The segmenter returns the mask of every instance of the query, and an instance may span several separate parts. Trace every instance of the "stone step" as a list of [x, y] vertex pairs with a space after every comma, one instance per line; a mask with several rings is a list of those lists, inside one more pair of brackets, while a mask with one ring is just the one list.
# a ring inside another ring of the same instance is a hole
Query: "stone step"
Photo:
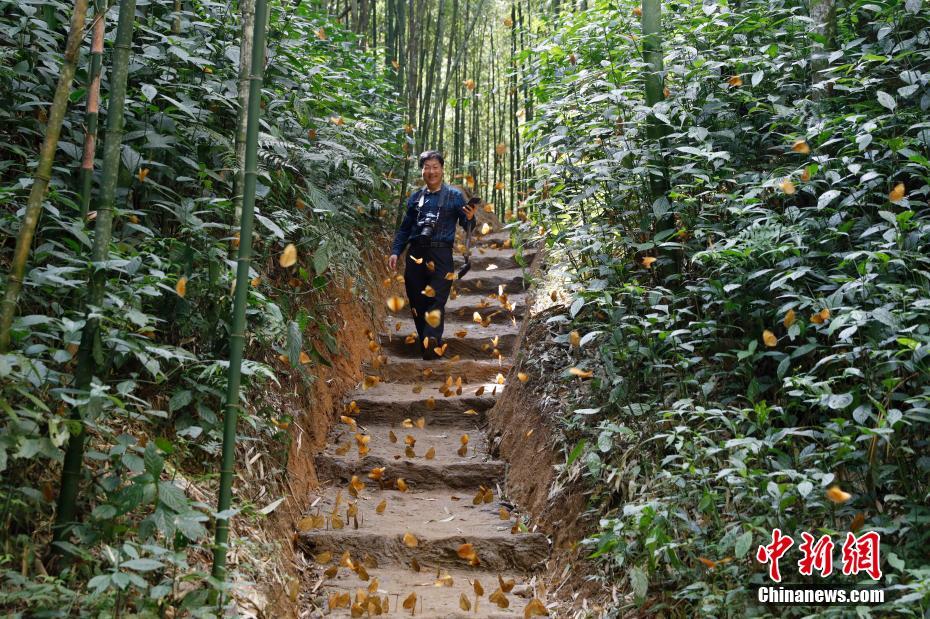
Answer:
[[[522, 264], [517, 260], [516, 253], [512, 248], [493, 248], [482, 246], [472, 248], [471, 262], [472, 268], [469, 275], [486, 270], [488, 266], [494, 265], [499, 269], [511, 269], [523, 266], [529, 267], [538, 250], [535, 248], [525, 248], [521, 254]], [[463, 256], [456, 254], [457, 268], [463, 264]]]
[[417, 358], [386, 354], [386, 363], [375, 369], [370, 361], [363, 366], [366, 374], [378, 374], [384, 381], [395, 382], [437, 381], [451, 375], [454, 379], [460, 376], [470, 382], [483, 382], [492, 381], [499, 372], [506, 376], [511, 366], [511, 361], [508, 356], [500, 360], [492, 359], [477, 359], [461, 358], [456, 361], [451, 358], [428, 361]]
[[[408, 565], [400, 569], [393, 566], [366, 567], [367, 580], [363, 580], [357, 573], [346, 567], [340, 567], [334, 578], [325, 581], [326, 587], [322, 602], [326, 604], [332, 593], [348, 593], [351, 601], [355, 603], [357, 591], [361, 590], [367, 593], [373, 582], [377, 581], [377, 589], [369, 595], [389, 599], [389, 608], [382, 611], [385, 616], [400, 617], [411, 616], [411, 611], [404, 608], [403, 603], [412, 593], [416, 593], [415, 617], [422, 619], [518, 619], [531, 598], [517, 596], [514, 592], [530, 590], [530, 584], [523, 575], [504, 573], [499, 575], [506, 581], [514, 580], [515, 587], [507, 594], [508, 608], [502, 609], [487, 598], [499, 588], [498, 573], [477, 568], [438, 568], [431, 565], [421, 565], [419, 573]], [[330, 609], [325, 607], [331, 617], [351, 617], [351, 608]], [[463, 594], [468, 598], [471, 610], [467, 612], [460, 607], [460, 599]], [[483, 590], [483, 595], [476, 602], [475, 585], [476, 579]], [[338, 564], [341, 555], [335, 557], [323, 568]], [[352, 557], [353, 561], [360, 561], [361, 557]]]
[[[460, 425], [454, 426], [405, 428], [401, 425], [358, 425], [357, 433], [370, 436], [365, 457], [359, 455], [354, 431], [347, 424], [339, 424], [330, 437], [327, 448], [316, 457], [317, 478], [343, 484], [348, 483], [354, 474], [364, 481], [373, 469], [383, 467], [385, 482], [392, 485], [397, 478], [403, 478], [413, 490], [443, 488], [476, 489], [481, 485], [489, 487], [502, 480], [505, 470], [505, 462], [490, 460], [486, 453], [486, 438], [469, 417], [462, 417]], [[465, 456], [459, 455], [463, 435], [467, 435]], [[412, 458], [405, 450], [411, 441]], [[434, 455], [430, 460], [425, 457], [432, 448]], [[393, 431], [395, 442], [391, 442], [390, 436]]]
[[[414, 557], [422, 565], [465, 569], [469, 562], [459, 557], [458, 552], [462, 544], [471, 544], [482, 568], [493, 571], [526, 573], [539, 567], [548, 554], [548, 540], [540, 533], [511, 533], [513, 521], [501, 519], [496, 489], [492, 489], [495, 498], [489, 503], [473, 504], [475, 493], [450, 490], [437, 490], [418, 492], [380, 489], [369, 480], [357, 499], [351, 499], [344, 488], [328, 488], [316, 502], [309, 515], [321, 515], [326, 517], [326, 529], [312, 529], [299, 533], [298, 542], [303, 551], [313, 554], [329, 551], [338, 557], [347, 550], [356, 559], [370, 554], [380, 565], [410, 566]], [[357, 529], [352, 518], [340, 529], [332, 529], [331, 525], [337, 493], [342, 497], [337, 512], [345, 523], [349, 500], [358, 504]], [[416, 546], [412, 547], [403, 541], [407, 532], [416, 538]], [[383, 514], [376, 514], [376, 508], [382, 500], [387, 500]]]
[[[485, 417], [484, 413], [493, 405], [504, 386], [494, 383], [483, 382], [463, 385], [462, 395], [453, 395], [447, 398], [438, 392], [433, 384], [424, 387], [419, 394], [412, 392], [413, 385], [409, 383], [381, 383], [366, 390], [356, 390], [349, 395], [349, 400], [354, 400], [360, 409], [358, 420], [360, 424], [376, 425], [381, 424], [399, 424], [406, 418], [414, 419], [421, 416], [425, 417], [429, 425], [451, 426], [466, 423], [463, 418], [477, 424], [483, 424]], [[486, 387], [482, 395], [475, 395], [477, 389], [482, 386]], [[465, 414], [472, 410], [475, 414]]]
[[[496, 291], [490, 294], [472, 293], [462, 293], [457, 295], [455, 299], [450, 298], [445, 305], [447, 316], [452, 315], [464, 320], [472, 320], [474, 312], [479, 312], [483, 317], [499, 311], [492, 320], [515, 317], [519, 320], [525, 315], [529, 293], [506, 293], [506, 300], [512, 309], [505, 308], [499, 300]], [[514, 328], [519, 328], [517, 324]]]
[[471, 292], [498, 293], [502, 285], [505, 293], [524, 292], [528, 286], [528, 282], [524, 279], [524, 269], [520, 268], [507, 269], [483, 270], [479, 271], [473, 270], [462, 279], [455, 282], [456, 290], [460, 293]]
[[[443, 339], [448, 345], [442, 358], [451, 358], [458, 354], [463, 358], [483, 360], [498, 358], [493, 353], [495, 346], [505, 357], [510, 355], [518, 330], [511, 319], [497, 314], [486, 328], [474, 321], [446, 320], [443, 330]], [[416, 332], [412, 317], [408, 315], [401, 317], [394, 315], [388, 316], [385, 321], [384, 329], [379, 336], [379, 341], [384, 351], [395, 356], [411, 358], [422, 358], [422, 345], [416, 341]], [[408, 344], [406, 340], [409, 335], [414, 335], [413, 341]], [[498, 337], [496, 346], [492, 340]]]
[[[512, 251], [512, 247], [502, 247], [505, 243], [509, 244], [511, 238], [511, 234], [510, 230], [502, 230], [504, 231], [490, 232], [489, 234], [483, 235], [476, 233], [472, 240], [473, 245], [482, 247], [497, 246], [508, 251]], [[464, 243], [464, 236], [462, 240]]]

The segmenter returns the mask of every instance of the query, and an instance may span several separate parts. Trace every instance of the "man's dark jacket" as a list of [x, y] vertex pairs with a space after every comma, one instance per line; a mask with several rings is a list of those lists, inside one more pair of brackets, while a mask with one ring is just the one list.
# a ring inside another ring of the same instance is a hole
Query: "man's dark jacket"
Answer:
[[[469, 221], [463, 210], [466, 204], [464, 196], [460, 190], [443, 183], [439, 191], [432, 192], [425, 186], [411, 194], [407, 201], [407, 209], [403, 220], [395, 235], [391, 254], [400, 256], [409, 241], [420, 235], [421, 231], [418, 221], [422, 221], [425, 216], [431, 213], [439, 213], [432, 237], [432, 241], [453, 244], [455, 236], [455, 227], [458, 222], [466, 231], [476, 225], [477, 215]], [[424, 197], [422, 209], [418, 208], [421, 195]], [[442, 191], [447, 191], [448, 195], [441, 201]]]

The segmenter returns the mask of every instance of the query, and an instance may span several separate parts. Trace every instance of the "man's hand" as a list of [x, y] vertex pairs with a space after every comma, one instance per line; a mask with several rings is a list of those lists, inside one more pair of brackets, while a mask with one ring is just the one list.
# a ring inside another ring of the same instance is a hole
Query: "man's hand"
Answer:
[[477, 209], [477, 205], [471, 204], [466, 204], [463, 208], [467, 219], [470, 220], [474, 217]]
[[388, 264], [389, 266], [392, 271], [396, 270], [396, 266], [398, 258], [397, 254], [393, 254], [389, 257]]

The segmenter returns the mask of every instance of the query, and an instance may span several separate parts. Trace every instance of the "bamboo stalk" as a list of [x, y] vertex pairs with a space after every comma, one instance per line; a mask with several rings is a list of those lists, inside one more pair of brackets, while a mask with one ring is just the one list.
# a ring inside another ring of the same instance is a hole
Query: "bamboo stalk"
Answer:
[[[645, 88], [645, 105], [652, 107], [664, 100], [664, 90], [661, 15], [661, 0], [644, 0], [642, 5], [643, 55], [646, 63]], [[666, 195], [668, 188], [668, 172], [662, 150], [665, 133], [665, 128], [654, 114], [650, 113], [646, 120], [646, 134], [654, 153], [648, 174], [648, 184], [653, 202]], [[683, 260], [682, 251], [664, 249], [661, 253], [668, 258], [668, 263], [660, 264], [659, 273], [665, 277], [681, 271]], [[675, 216], [671, 208], [655, 222], [656, 233], [672, 230], [675, 226]], [[647, 211], [653, 210], [647, 207]]]
[[85, 136], [82, 161], [80, 173], [80, 213], [82, 221], [86, 216], [90, 205], [96, 146], [96, 140], [98, 132], [100, 78], [104, 45], [106, 6], [105, 2], [97, 2], [96, 6], [91, 48], [91, 54], [88, 72], [88, 87], [85, 120]]
[[17, 238], [0, 313], [0, 353], [7, 351], [11, 337], [11, 329], [18, 299], [22, 286], [28, 258], [42, 208], [43, 201], [51, 179], [51, 171], [78, 60], [88, 6], [88, 0], [75, 0], [61, 70], [49, 114], [48, 124], [40, 153], [38, 165], [28, 199], [25, 214]]
[[517, 84], [515, 55], [516, 57], [516, 23], [515, 4], [511, 2], [511, 11], [510, 15], [511, 25], [511, 47], [509, 88], [508, 92], [509, 112], [509, 135], [510, 139], [509, 150], [509, 180], [508, 184], [509, 206], [511, 212], [515, 212], [515, 203], [516, 167], [517, 163], [516, 156], [519, 147], [516, 137], [517, 128], [516, 107], [516, 96]]
[[[642, 46], [644, 58], [647, 65], [645, 80], [645, 97], [646, 105], [651, 107], [664, 99], [662, 74], [663, 68], [663, 60], [661, 38], [661, 0], [644, 0], [642, 7], [642, 21], [643, 37]], [[647, 136], [655, 148], [660, 148], [658, 143], [662, 136], [662, 131], [658, 119], [650, 113], [647, 123]], [[650, 185], [653, 191], [653, 198], [657, 199], [664, 191], [664, 183], [657, 178], [655, 173], [650, 173]]]
[[829, 96], [830, 91], [826, 89], [817, 87], [820, 83], [829, 80], [824, 73], [829, 66], [829, 52], [835, 48], [834, 42], [837, 26], [837, 17], [836, 4], [834, 0], [813, 0], [809, 6], [809, 13], [811, 20], [812, 32], [822, 38], [813, 38], [810, 64], [812, 81], [811, 98], [815, 101], [821, 100]]
[[[466, 4], [466, 14], [465, 18], [468, 25], [461, 44], [459, 47], [451, 67], [451, 73], [447, 71], [447, 75], [455, 75], [452, 80], [456, 82], [456, 89], [457, 109], [461, 95], [458, 87], [462, 85], [459, 73], [460, 65], [469, 40], [473, 32], [479, 18], [483, 13], [485, 1], [481, 0], [476, 8], [473, 18], [469, 21], [470, 10], [471, 6]], [[456, 109], [456, 114], [453, 126], [453, 139], [458, 131], [458, 112]], [[453, 159], [457, 150], [456, 142], [453, 140]], [[443, 100], [447, 99], [447, 93], [445, 90], [443, 94]], [[448, 88], [448, 79], [446, 86]]]
[[[79, 393], [87, 393], [96, 369], [93, 354], [93, 349], [99, 323], [93, 308], [103, 305], [106, 280], [106, 268], [101, 265], [108, 259], [114, 206], [120, 162], [126, 88], [135, 14], [136, 0], [121, 0], [119, 18], [112, 62], [113, 66], [110, 79], [110, 95], [107, 108], [107, 121], [102, 168], [102, 180], [97, 209], [92, 256], [93, 270], [89, 278], [89, 290], [84, 309], [85, 323], [78, 352], [74, 384]], [[80, 431], [72, 432], [68, 442], [63, 467], [54, 528], [54, 539], [59, 542], [65, 539], [74, 518], [83, 462], [85, 433], [82, 406], [74, 406], [71, 411], [71, 420], [78, 425]]]
[[389, 75], [392, 68], [392, 61], [395, 57], [394, 44], [394, 0], [386, 0], [384, 24], [385, 22], [384, 59], [385, 70]]
[[181, 21], [181, 11], [182, 9], [181, 0], [174, 0], [174, 16], [171, 29], [172, 34], [176, 35], [180, 34], [182, 22]]
[[661, 40], [661, 0], [644, 0], [642, 8], [642, 19], [643, 39], [642, 44], [644, 59], [648, 66], [646, 76], [646, 89], [645, 93], [647, 105], [654, 105], [663, 99], [662, 85], [663, 81], [661, 73], [663, 69], [662, 47]]
[[[248, 300], [250, 266], [252, 246], [252, 235], [257, 175], [257, 152], [261, 91], [263, 78], [266, 26], [268, 17], [267, 0], [256, 0], [247, 122], [243, 198], [234, 303], [230, 341], [229, 365], [225, 406], [222, 457], [218, 505], [217, 511], [221, 513], [229, 509], [232, 497], [232, 483], [235, 465], [236, 432], [242, 362], [245, 340], [245, 317]], [[220, 581], [225, 581], [229, 531], [229, 518], [217, 518], [216, 523], [212, 575]]]
[[433, 114], [437, 131], [438, 138], [433, 140], [435, 144], [438, 140], [438, 150], [442, 152], [445, 139], [445, 119], [447, 114], [449, 83], [452, 75], [451, 68], [451, 63], [458, 30], [454, 26], [458, 21], [459, 4], [458, 0], [453, 0], [452, 25], [450, 29], [449, 44], [447, 50], [445, 73], [441, 97], [437, 99]]
[[445, 0], [439, 0], [439, 5], [436, 24], [436, 35], [434, 39], [433, 51], [425, 93], [425, 100], [421, 108], [421, 121], [418, 130], [418, 151], [423, 149], [428, 138], [432, 117], [432, 108], [431, 103], [434, 84], [438, 87], [438, 82], [435, 78], [436, 68], [441, 63], [440, 52], [443, 37]]
[[[244, 182], [245, 168], [245, 148], [247, 129], [247, 115], [249, 96], [255, 8], [255, 0], [240, 0], [240, 6], [242, 26], [240, 36], [240, 60], [238, 92], [239, 109], [237, 113], [235, 140], [236, 170], [233, 186], [233, 202], [234, 208], [233, 229], [241, 219], [242, 201], [242, 190]], [[230, 254], [234, 249], [235, 243], [230, 243]]]

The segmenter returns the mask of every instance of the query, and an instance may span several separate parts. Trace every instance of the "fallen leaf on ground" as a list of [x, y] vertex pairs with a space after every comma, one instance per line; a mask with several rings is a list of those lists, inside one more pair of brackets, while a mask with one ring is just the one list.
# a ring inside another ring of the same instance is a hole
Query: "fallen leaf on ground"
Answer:
[[509, 608], [509, 601], [505, 594], [503, 593], [501, 589], [498, 589], [489, 596], [489, 601], [496, 604], [500, 608]]
[[402, 604], [403, 608], [409, 610], [413, 611], [415, 607], [417, 599], [417, 595], [415, 592], [410, 594], [407, 598], [405, 598]]
[[499, 574], [499, 582], [500, 590], [504, 592], [504, 593], [508, 593], [512, 590], [515, 585], [515, 579], [505, 580]]
[[321, 565], [325, 565], [331, 562], [333, 557], [331, 551], [325, 551], [313, 557], [316, 562]]
[[535, 616], [549, 616], [549, 613], [544, 604], [539, 599], [534, 597], [524, 609], [524, 619], [528, 619]]
[[412, 534], [407, 531], [403, 536], [403, 541], [404, 545], [410, 548], [414, 548], [418, 546], [418, 541], [416, 537]]
[[465, 543], [460, 546], [457, 551], [458, 556], [463, 559], [469, 561], [472, 565], [476, 565], [480, 563], [478, 560], [476, 551], [471, 543]]

